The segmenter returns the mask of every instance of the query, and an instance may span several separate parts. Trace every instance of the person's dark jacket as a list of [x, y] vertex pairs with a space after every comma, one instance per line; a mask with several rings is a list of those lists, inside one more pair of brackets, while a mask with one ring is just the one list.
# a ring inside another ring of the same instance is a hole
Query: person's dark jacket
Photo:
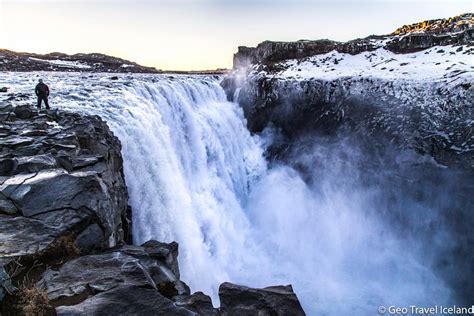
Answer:
[[35, 89], [35, 92], [37, 96], [45, 97], [49, 96], [49, 90], [48, 86], [44, 83], [40, 82], [42, 83], [38, 83]]

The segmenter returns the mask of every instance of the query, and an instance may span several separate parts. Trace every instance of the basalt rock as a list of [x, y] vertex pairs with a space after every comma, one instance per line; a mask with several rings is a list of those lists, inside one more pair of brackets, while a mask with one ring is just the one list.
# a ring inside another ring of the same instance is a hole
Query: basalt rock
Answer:
[[129, 230], [126, 213], [128, 200], [122, 169], [121, 147], [119, 142], [100, 118], [71, 113], [47, 112], [37, 112], [25, 104], [8, 109], [8, 118], [0, 122], [4, 136], [0, 138], [1, 149], [0, 154], [0, 176], [4, 177], [0, 185], [0, 195], [4, 208], [0, 208], [0, 212], [12, 214], [12, 204], [17, 210], [16, 214], [29, 218], [41, 214], [65, 209], [84, 210], [93, 215], [105, 234], [105, 245], [112, 246], [123, 241], [123, 230]]
[[293, 316], [306, 315], [301, 306], [291, 286], [292, 285], [267, 287], [262, 289], [256, 289], [224, 282], [219, 288], [219, 295], [221, 303], [220, 313], [224, 316], [241, 316], [264, 315]]
[[1, 305], [2, 313], [9, 314], [13, 313], [8, 302], [13, 294], [11, 289], [32, 281], [38, 278], [47, 266], [58, 265], [78, 256], [100, 251], [124, 242], [124, 231], [130, 232], [128, 198], [122, 168], [121, 147], [119, 141], [100, 118], [64, 112], [40, 112], [26, 104], [15, 106], [3, 103], [0, 108], [0, 263], [2, 273], [2, 296], [7, 295], [6, 303]]
[[472, 87], [466, 89], [459, 84], [447, 89], [443, 82], [422, 83], [402, 80], [392, 81], [377, 78], [345, 77], [329, 81], [322, 79], [294, 80], [282, 78], [269, 77], [250, 77], [240, 89], [239, 100], [246, 116], [249, 129], [253, 132], [260, 132], [271, 126], [278, 128], [287, 139], [288, 143], [304, 134], [315, 132], [327, 136], [345, 133], [364, 135], [361, 139], [379, 140], [383, 143], [391, 142], [401, 149], [415, 149], [418, 153], [430, 155], [439, 162], [445, 165], [470, 169], [474, 164], [474, 156], [469, 117], [473, 116], [472, 101]]
[[163, 296], [157, 291], [153, 289], [131, 286], [120, 286], [109, 291], [103, 292], [91, 297], [79, 304], [70, 306], [59, 306], [56, 310], [57, 315], [71, 316], [78, 315], [95, 315], [99, 316], [118, 315], [165, 315], [188, 316], [199, 315], [187, 309], [178, 306], [172, 301]]
[[84, 256], [68, 261], [56, 271], [52, 269], [46, 270], [37, 286], [46, 290], [49, 300], [53, 306], [70, 305], [77, 304], [89, 297], [122, 286], [129, 286], [154, 289], [170, 299], [177, 295], [189, 295], [189, 289], [173, 272], [172, 267], [164, 261], [150, 256], [143, 247], [127, 246], [94, 255]]
[[219, 315], [217, 310], [212, 305], [211, 299], [200, 292], [190, 295], [189, 287], [179, 279], [179, 271], [177, 265], [177, 259], [178, 251], [176, 243], [166, 244], [152, 240], [139, 247], [127, 245], [109, 250], [99, 254], [85, 256], [68, 261], [58, 269], [48, 269], [35, 286], [46, 292], [50, 303], [55, 308], [58, 315], [81, 315], [85, 314], [104, 315], [151, 315]]
[[176, 305], [183, 307], [196, 313], [199, 315], [217, 316], [220, 315], [219, 311], [214, 308], [210, 297], [201, 292], [196, 292], [191, 295], [184, 295], [175, 297]]

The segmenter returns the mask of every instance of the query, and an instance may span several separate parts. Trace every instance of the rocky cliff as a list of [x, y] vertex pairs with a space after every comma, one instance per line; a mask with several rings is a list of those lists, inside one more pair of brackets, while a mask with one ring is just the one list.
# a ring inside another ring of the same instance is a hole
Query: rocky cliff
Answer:
[[[47, 266], [59, 264], [68, 258], [99, 251], [121, 244], [130, 239], [130, 216], [127, 202], [128, 198], [122, 170], [121, 145], [103, 121], [97, 117], [87, 117], [71, 113], [39, 113], [26, 104], [13, 107], [8, 101], [2, 105], [0, 112], [0, 236], [0, 263], [3, 273], [7, 273], [15, 281], [29, 282], [36, 279]], [[26, 96], [14, 96], [16, 103]], [[0, 287], [3, 297], [6, 289]]]
[[309, 129], [332, 133], [342, 129], [347, 129], [366, 135], [384, 136], [401, 148], [412, 148], [421, 153], [430, 155], [443, 164], [471, 168], [474, 164], [474, 147], [472, 132], [474, 73], [472, 68], [473, 42], [472, 14], [465, 14], [455, 18], [430, 22], [436, 31], [424, 31], [412, 26], [389, 36], [374, 37], [342, 43], [325, 40], [285, 43], [265, 42], [252, 49], [240, 49], [236, 55], [234, 71], [222, 83], [230, 99], [236, 97], [243, 108], [251, 131], [260, 132], [269, 126], [280, 128], [289, 139], [304, 133]]
[[266, 313], [277, 315], [305, 315], [290, 285], [261, 289], [253, 289], [227, 283], [222, 285], [219, 292], [222, 302], [220, 309], [214, 308], [210, 297], [200, 292], [191, 293], [189, 288], [180, 278], [178, 263], [178, 244], [149, 241], [140, 246], [131, 246], [131, 217], [123, 171], [120, 142], [99, 117], [66, 112], [39, 112], [29, 106], [27, 95], [11, 95], [0, 107], [0, 315], [252, 315]]
[[406, 53], [419, 51], [440, 45], [471, 45], [474, 37], [474, 21], [472, 12], [451, 18], [432, 20], [401, 27], [391, 34], [387, 35], [373, 35], [368, 37], [347, 42], [340, 42], [329, 40], [302, 40], [294, 42], [265, 41], [254, 47], [248, 47], [242, 46], [238, 48], [238, 52], [234, 55], [234, 69], [245, 67], [259, 63], [269, 64], [290, 59], [297, 59], [335, 51], [354, 55], [362, 52], [373, 51], [380, 48], [384, 48], [395, 53]]

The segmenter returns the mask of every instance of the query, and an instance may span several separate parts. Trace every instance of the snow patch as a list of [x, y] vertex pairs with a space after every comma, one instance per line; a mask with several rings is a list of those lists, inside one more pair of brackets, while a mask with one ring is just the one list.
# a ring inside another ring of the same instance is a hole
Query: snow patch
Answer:
[[57, 60], [59, 59], [53, 60], [47, 60], [31, 57], [29, 57], [30, 60], [42, 62], [51, 64], [60, 67], [76, 68], [87, 69], [91, 68], [91, 66], [75, 61], [71, 61]]

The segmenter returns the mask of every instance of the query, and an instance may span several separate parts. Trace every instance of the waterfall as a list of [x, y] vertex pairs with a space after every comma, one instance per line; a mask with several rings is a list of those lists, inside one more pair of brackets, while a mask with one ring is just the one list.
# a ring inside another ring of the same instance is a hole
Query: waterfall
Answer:
[[[218, 284], [228, 281], [256, 287], [292, 283], [308, 315], [372, 315], [380, 304], [439, 304], [449, 301], [450, 291], [417, 256], [371, 213], [377, 208], [372, 197], [378, 193], [366, 188], [357, 188], [356, 175], [348, 175], [333, 152], [325, 152], [321, 145], [314, 152], [326, 157], [328, 162], [318, 168], [319, 185], [311, 187], [288, 165], [276, 165], [269, 169], [263, 157], [264, 146], [269, 140], [249, 135], [241, 108], [235, 103], [228, 102], [217, 78], [197, 76], [122, 75], [113, 82], [107, 74], [77, 74], [43, 73], [43, 79], [52, 85], [52, 106], [73, 111], [101, 116], [121, 141], [125, 176], [133, 212], [133, 236], [135, 245], [153, 239], [167, 242], [176, 241], [180, 244], [179, 260], [182, 279], [195, 291], [199, 290], [212, 295], [216, 303]], [[0, 74], [0, 79], [11, 87], [14, 93], [29, 93], [37, 78], [29, 74], [6, 74]]]
[[[250, 237], [251, 225], [243, 207], [247, 202], [250, 188], [266, 171], [266, 163], [257, 137], [252, 137], [246, 128], [242, 110], [238, 105], [227, 101], [217, 78], [209, 77], [165, 76], [150, 76], [144, 75], [122, 76], [115, 82], [105, 75], [58, 74], [45, 73], [43, 78], [52, 85], [51, 103], [56, 107], [82, 113], [101, 116], [121, 142], [125, 177], [129, 193], [129, 202], [132, 208], [133, 242], [139, 245], [151, 239], [167, 242], [176, 241], [180, 244], [179, 262], [182, 277], [193, 289], [211, 293], [216, 300], [219, 283], [228, 280], [240, 280], [234, 275], [243, 275], [243, 270], [250, 270], [263, 260]], [[26, 75], [21, 79], [11, 78], [11, 84], [17, 92], [28, 91], [36, 79]]]

